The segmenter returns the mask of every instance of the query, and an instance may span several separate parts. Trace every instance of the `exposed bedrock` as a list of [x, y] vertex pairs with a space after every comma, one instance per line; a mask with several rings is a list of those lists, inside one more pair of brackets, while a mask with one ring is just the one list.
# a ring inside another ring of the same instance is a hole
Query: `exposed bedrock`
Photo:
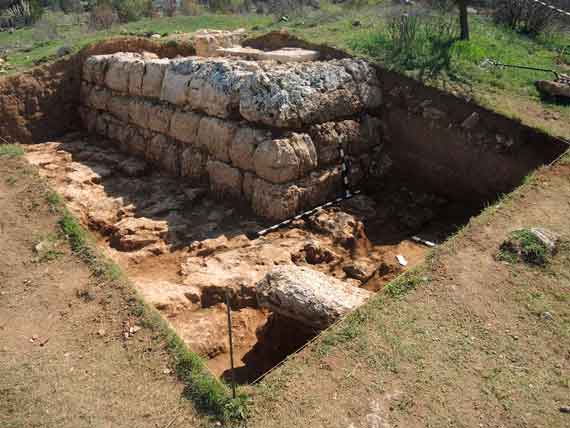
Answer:
[[350, 180], [355, 184], [371, 166], [371, 156], [381, 149], [381, 121], [367, 113], [381, 102], [381, 95], [374, 71], [365, 61], [349, 59], [281, 65], [271, 61], [259, 62], [220, 58], [203, 58], [195, 57], [166, 60], [128, 53], [90, 57], [84, 64], [80, 112], [87, 129], [115, 141], [121, 150], [143, 158], [167, 173], [210, 183], [211, 190], [221, 197], [227, 196], [248, 203], [257, 214], [277, 220], [286, 218], [329, 199], [342, 191], [339, 144], [343, 146], [351, 161]]
[[314, 270], [295, 266], [283, 266], [275, 269], [268, 273], [257, 285], [257, 296], [259, 305], [286, 317], [299, 321], [309, 326], [319, 329], [323, 329], [331, 325], [340, 317], [362, 305], [373, 293], [353, 286]]

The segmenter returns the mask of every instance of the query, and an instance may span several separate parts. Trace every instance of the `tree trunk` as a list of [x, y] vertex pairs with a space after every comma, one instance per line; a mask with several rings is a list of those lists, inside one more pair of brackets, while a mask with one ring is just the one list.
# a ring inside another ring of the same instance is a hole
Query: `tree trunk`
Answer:
[[281, 315], [298, 321], [308, 326], [319, 330], [324, 329], [332, 324], [340, 317], [362, 305], [373, 293], [359, 288], [314, 270], [295, 266], [284, 266], [275, 269], [270, 272], [258, 283], [256, 292], [259, 305]]
[[468, 14], [467, 7], [467, 0], [458, 0], [458, 5], [460, 17], [460, 22], [461, 34], [460, 36], [461, 40], [469, 40], [470, 37], [469, 32]]

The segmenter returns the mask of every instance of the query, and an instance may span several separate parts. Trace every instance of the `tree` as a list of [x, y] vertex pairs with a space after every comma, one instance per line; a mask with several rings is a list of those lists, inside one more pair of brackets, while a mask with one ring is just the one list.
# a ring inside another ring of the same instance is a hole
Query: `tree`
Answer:
[[470, 37], [469, 32], [468, 11], [467, 8], [468, 4], [468, 0], [456, 0], [457, 5], [459, 10], [459, 18], [461, 31], [460, 36], [460, 40], [469, 40]]

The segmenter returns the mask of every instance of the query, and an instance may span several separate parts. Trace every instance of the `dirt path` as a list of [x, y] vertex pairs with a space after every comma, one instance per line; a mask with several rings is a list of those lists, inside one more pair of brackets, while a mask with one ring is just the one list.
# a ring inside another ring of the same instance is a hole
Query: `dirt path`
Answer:
[[128, 314], [132, 304], [129, 292], [115, 283], [96, 283], [85, 265], [70, 254], [67, 243], [57, 236], [57, 215], [50, 210], [44, 187], [23, 160], [0, 158], [0, 426], [5, 427], [188, 427], [199, 426], [199, 422], [189, 402], [182, 398], [183, 385], [176, 381], [169, 365], [170, 357], [164, 350], [164, 344], [154, 338], [149, 330], [143, 328], [127, 339], [123, 338], [126, 324], [136, 326], [136, 318]]
[[[570, 211], [570, 163], [537, 173], [535, 178], [506, 201], [473, 220], [456, 239], [445, 244], [423, 271], [411, 279], [416, 288], [400, 299], [385, 295], [379, 297], [294, 360], [268, 376], [256, 393], [256, 415], [251, 425], [264, 428], [301, 426], [363, 428], [416, 427], [570, 427], [570, 415], [559, 410], [570, 404], [570, 256], [568, 215]], [[566, 241], [549, 266], [543, 269], [519, 264], [509, 265], [494, 259], [499, 246], [509, 231], [539, 225], [562, 234]]]

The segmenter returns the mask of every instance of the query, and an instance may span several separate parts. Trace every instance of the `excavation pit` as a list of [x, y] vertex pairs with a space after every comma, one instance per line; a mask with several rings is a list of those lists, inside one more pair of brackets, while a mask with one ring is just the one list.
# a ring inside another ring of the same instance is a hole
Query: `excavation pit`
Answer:
[[[105, 253], [120, 264], [146, 301], [157, 308], [191, 349], [203, 356], [214, 374], [227, 378], [229, 365], [225, 296], [229, 292], [233, 317], [238, 382], [251, 383], [318, 334], [318, 330], [259, 307], [255, 285], [276, 266], [298, 266], [315, 270], [359, 288], [378, 293], [393, 278], [422, 262], [430, 248], [412, 237], [440, 244], [496, 197], [515, 188], [531, 170], [556, 158], [565, 148], [551, 137], [476, 106], [360, 60], [348, 58], [289, 64], [221, 58], [167, 58], [144, 54], [106, 52], [104, 57], [78, 56], [67, 75], [57, 65], [34, 78], [52, 82], [53, 92], [26, 94], [25, 108], [4, 110], [0, 128], [7, 136], [35, 143], [27, 146], [27, 158], [63, 197], [68, 207], [95, 235]], [[349, 183], [363, 194], [306, 217], [255, 240], [246, 238], [247, 231], [258, 230], [343, 194], [342, 165], [339, 147], [347, 154]], [[72, 124], [83, 124], [80, 133], [62, 125], [55, 101], [62, 102]], [[77, 89], [69, 98], [58, 91], [66, 78]], [[0, 88], [9, 89], [18, 82], [7, 79]]]

